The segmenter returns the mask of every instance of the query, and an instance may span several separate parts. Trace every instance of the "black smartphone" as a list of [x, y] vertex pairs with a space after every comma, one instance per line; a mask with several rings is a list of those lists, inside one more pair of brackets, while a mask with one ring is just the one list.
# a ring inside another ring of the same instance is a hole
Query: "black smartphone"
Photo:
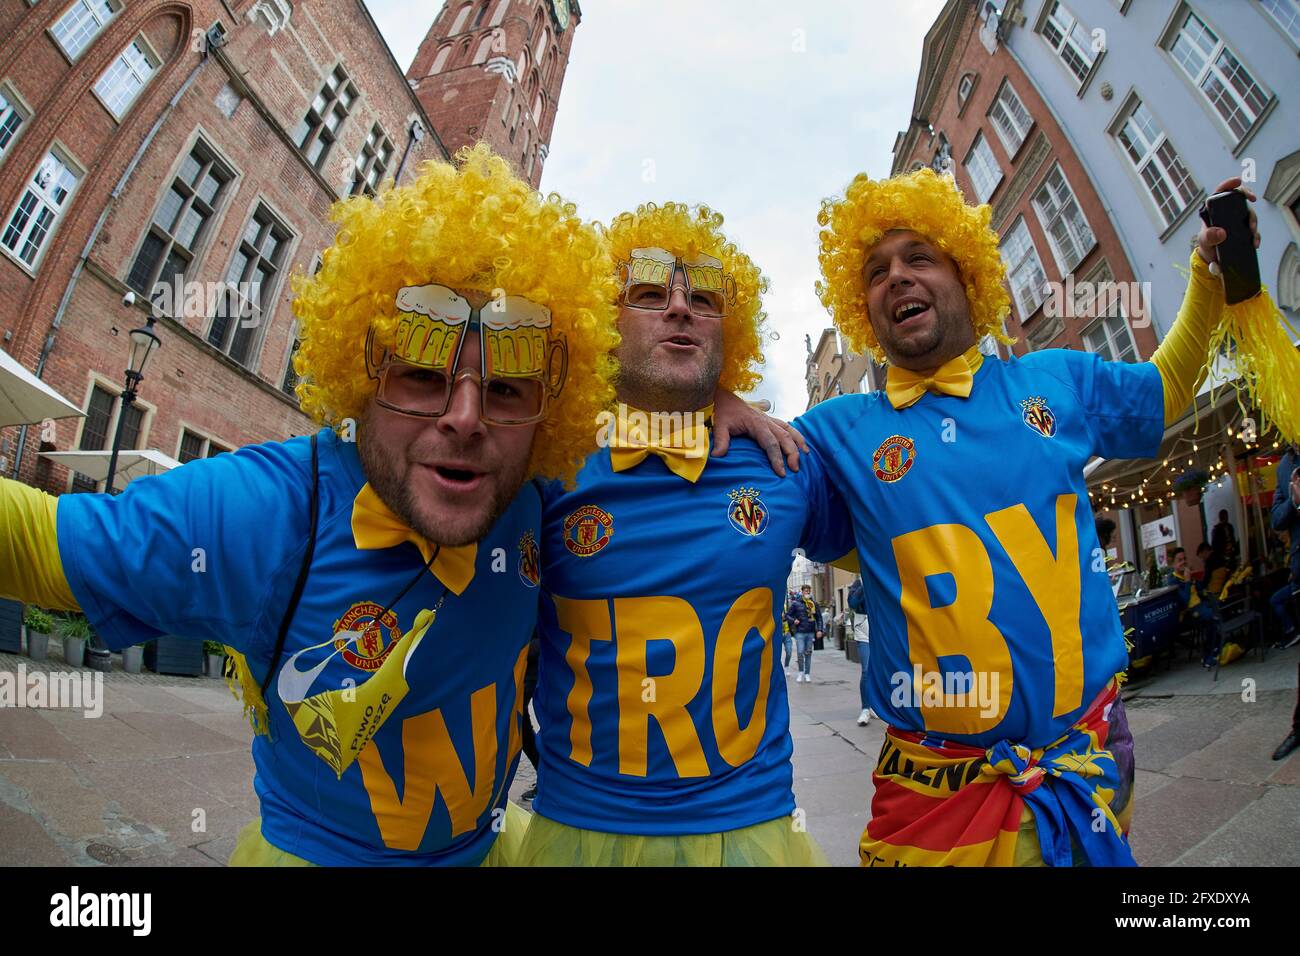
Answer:
[[1216, 248], [1224, 284], [1226, 304], [1233, 304], [1247, 300], [1258, 294], [1261, 288], [1260, 272], [1249, 219], [1249, 208], [1245, 195], [1236, 189], [1210, 196], [1201, 207], [1200, 216], [1207, 226], [1226, 229], [1226, 238]]

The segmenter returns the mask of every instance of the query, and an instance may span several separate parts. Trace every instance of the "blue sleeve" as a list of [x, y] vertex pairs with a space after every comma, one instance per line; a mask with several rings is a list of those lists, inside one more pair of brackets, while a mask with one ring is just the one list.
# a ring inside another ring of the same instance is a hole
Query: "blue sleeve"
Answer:
[[81, 494], [61, 496], [57, 513], [59, 550], [71, 590], [96, 631], [113, 650], [166, 635], [219, 641], [245, 653], [274, 639], [260, 620], [269, 595], [290, 594], [309, 534], [310, 458], [306, 440], [257, 446], [186, 464], [165, 474], [132, 482], [121, 495]]
[[1155, 364], [1107, 361], [1094, 353], [1062, 349], [1053, 349], [1030, 354], [1023, 361], [1035, 364], [1073, 386], [1092, 439], [1092, 453], [1101, 457], [1123, 459], [1156, 457], [1164, 434], [1163, 383]]
[[823, 563], [834, 561], [854, 550], [855, 546], [852, 521], [847, 506], [829, 478], [819, 454], [810, 442], [810, 453], [801, 455], [799, 471], [793, 473], [795, 480], [802, 489], [806, 502], [806, 518], [799, 544], [810, 560]]

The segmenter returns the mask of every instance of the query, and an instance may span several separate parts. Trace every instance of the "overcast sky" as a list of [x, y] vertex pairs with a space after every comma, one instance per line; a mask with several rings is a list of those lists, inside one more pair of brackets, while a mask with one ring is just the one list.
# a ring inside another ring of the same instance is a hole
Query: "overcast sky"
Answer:
[[[798, 4], [768, 0], [582, 0], [584, 17], [577, 29], [541, 187], [575, 201], [584, 217], [605, 220], [644, 201], [706, 202], [725, 216], [727, 234], [757, 262], [772, 283], [764, 304], [780, 340], [767, 343], [764, 381], [755, 394], [773, 400], [776, 413], [790, 419], [805, 409], [805, 333], [815, 340], [831, 321], [814, 294], [819, 199], [840, 193], [857, 171], [887, 176], [894, 140], [910, 116], [923, 38], [944, 0], [805, 0]], [[408, 67], [439, 6], [424, 0], [366, 0], [402, 68]]]

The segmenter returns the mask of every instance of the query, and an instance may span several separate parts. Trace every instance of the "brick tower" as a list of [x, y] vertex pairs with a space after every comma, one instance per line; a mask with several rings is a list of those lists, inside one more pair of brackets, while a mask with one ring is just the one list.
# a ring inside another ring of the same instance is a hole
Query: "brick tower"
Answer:
[[540, 182], [574, 33], [581, 17], [578, 0], [447, 0], [419, 49], [406, 76], [424, 108], [437, 124], [437, 132], [450, 152], [481, 139], [514, 164], [519, 174], [535, 187]]

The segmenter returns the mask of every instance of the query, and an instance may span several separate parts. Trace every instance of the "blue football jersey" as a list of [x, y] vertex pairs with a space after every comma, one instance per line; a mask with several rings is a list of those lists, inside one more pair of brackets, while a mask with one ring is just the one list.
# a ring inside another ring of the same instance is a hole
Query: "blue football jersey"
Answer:
[[[535, 485], [527, 484], [478, 547], [473, 578], [462, 594], [449, 593], [429, 630], [407, 661], [407, 693], [341, 778], [303, 742], [272, 681], [266, 692], [271, 735], [254, 737], [255, 788], [261, 801], [262, 833], [274, 846], [312, 862], [327, 865], [476, 865], [485, 857], [496, 834], [519, 753], [522, 679], [537, 612], [540, 497]], [[60, 551], [71, 590], [108, 646], [118, 648], [167, 634], [226, 643], [245, 655], [258, 680], [269, 669], [278, 629], [303, 561], [309, 530], [311, 470], [308, 438], [247, 447], [132, 483], [120, 496], [66, 495], [57, 511]], [[351, 529], [352, 505], [365, 480], [355, 446], [327, 430], [319, 434], [319, 525], [314, 559], [279, 662], [306, 674], [340, 648], [311, 680], [310, 693], [360, 686], [378, 669], [422, 609], [433, 608], [444, 590], [412, 543], [362, 552], [355, 547]], [[337, 635], [363, 633], [352, 645]]]
[[872, 708], [896, 726], [982, 747], [1004, 739], [1042, 747], [1060, 736], [1127, 662], [1122, 629], [1098, 540], [1082, 470], [1091, 457], [1149, 457], [1157, 454], [1164, 430], [1162, 382], [1154, 365], [1103, 361], [1094, 354], [1050, 349], [1007, 361], [987, 357], [975, 374], [969, 399], [928, 393], [910, 407], [895, 411], [883, 392], [839, 397], [815, 406], [794, 423], [817, 451], [852, 512], [872, 639], [868, 694]]
[[571, 826], [606, 832], [655, 835], [705, 833], [736, 829], [788, 815], [794, 810], [788, 704], [779, 647], [786, 581], [797, 547], [814, 560], [832, 560], [853, 550], [847, 511], [829, 483], [817, 455], [803, 457], [800, 471], [779, 479], [756, 444], [741, 438], [724, 459], [710, 459], [696, 484], [674, 474], [653, 454], [627, 471], [612, 472], [608, 448], [589, 457], [572, 492], [551, 485], [544, 500], [539, 675], [534, 705], [540, 725], [537, 813]]

